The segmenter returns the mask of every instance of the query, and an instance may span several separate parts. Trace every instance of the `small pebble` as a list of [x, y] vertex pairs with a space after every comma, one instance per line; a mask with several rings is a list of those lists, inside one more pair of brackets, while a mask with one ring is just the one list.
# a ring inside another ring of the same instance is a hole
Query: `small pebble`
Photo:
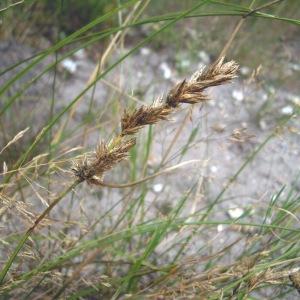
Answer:
[[232, 97], [236, 100], [240, 102], [242, 102], [244, 99], [244, 95], [243, 91], [239, 90], [234, 90], [232, 93]]
[[72, 74], [74, 74], [76, 72], [77, 68], [77, 63], [73, 60], [69, 58], [64, 59], [61, 63], [62, 67], [67, 71]]
[[212, 173], [217, 173], [218, 169], [218, 167], [216, 166], [211, 166], [210, 169]]
[[140, 52], [141, 50], [141, 55], [146, 56], [148, 56], [150, 54], [151, 50], [148, 48], [145, 47], [141, 48]]
[[163, 184], [159, 183], [155, 184], [153, 186], [153, 191], [156, 193], [160, 193], [163, 189], [164, 185], [163, 187]]
[[228, 213], [231, 218], [234, 219], [241, 217], [244, 213], [244, 210], [241, 208], [235, 207], [237, 208], [232, 208], [228, 210]]
[[159, 68], [162, 70], [164, 78], [166, 79], [170, 79], [172, 75], [172, 72], [169, 66], [166, 62], [164, 62], [160, 64]]
[[293, 107], [290, 105], [288, 105], [286, 106], [281, 109], [281, 113], [284, 115], [289, 115], [293, 114]]
[[240, 70], [241, 74], [245, 76], [249, 75], [251, 71], [249, 67], [245, 66], [241, 67]]
[[216, 123], [211, 126], [211, 127], [215, 132], [220, 133], [224, 132], [226, 127], [226, 125], [221, 123]]

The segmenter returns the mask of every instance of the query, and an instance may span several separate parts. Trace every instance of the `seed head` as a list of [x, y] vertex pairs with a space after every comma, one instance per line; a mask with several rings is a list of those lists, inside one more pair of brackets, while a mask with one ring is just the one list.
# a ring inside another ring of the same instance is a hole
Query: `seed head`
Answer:
[[189, 81], [185, 80], [180, 83], [171, 90], [168, 95], [166, 100], [166, 104], [170, 107], [176, 108], [181, 103], [195, 104], [201, 102], [206, 101], [210, 98], [203, 92], [207, 87], [217, 86], [230, 81], [236, 77], [236, 73], [238, 69], [238, 65], [233, 61], [231, 61], [223, 64], [224, 58], [221, 58], [214, 63], [214, 64], [195, 73]]
[[132, 111], [133, 112], [128, 112], [125, 110], [122, 118], [121, 123], [122, 136], [135, 134], [140, 129], [144, 126], [154, 124], [161, 120], [166, 120], [168, 116], [171, 112], [171, 108], [166, 107], [162, 105], [156, 106], [144, 106], [144, 105], [139, 108]]
[[89, 183], [94, 183], [93, 178], [96, 176], [102, 178], [104, 173], [105, 172], [111, 169], [118, 163], [128, 157], [129, 150], [134, 146], [136, 141], [135, 138], [128, 140], [119, 139], [118, 143], [113, 142], [109, 144], [102, 142], [99, 143], [93, 156], [89, 159], [85, 158], [80, 162], [75, 163], [72, 169], [74, 174], [78, 179], [80, 181], [86, 181]]
[[225, 58], [221, 58], [209, 67], [200, 71], [195, 73], [190, 80], [184, 80], [173, 88], [168, 94], [164, 103], [161, 98], [153, 104], [149, 106], [144, 105], [130, 112], [125, 110], [121, 120], [121, 133], [118, 135], [108, 144], [103, 142], [99, 143], [92, 157], [83, 159], [82, 161], [75, 163], [72, 169], [74, 174], [80, 182], [85, 181], [91, 184], [97, 184], [102, 178], [104, 173], [112, 168], [119, 162], [127, 158], [130, 150], [135, 144], [135, 138], [127, 139], [127, 136], [135, 134], [144, 126], [154, 124], [162, 120], [167, 120], [170, 115], [181, 103], [194, 104], [208, 100], [208, 96], [204, 92], [206, 88], [223, 84], [235, 78], [238, 67], [236, 63], [232, 61], [223, 64]]

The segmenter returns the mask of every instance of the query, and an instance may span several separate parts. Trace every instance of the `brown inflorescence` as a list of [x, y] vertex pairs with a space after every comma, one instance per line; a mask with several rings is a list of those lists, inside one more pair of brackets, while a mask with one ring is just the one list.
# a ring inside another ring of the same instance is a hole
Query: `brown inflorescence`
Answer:
[[191, 104], [195, 104], [209, 100], [209, 98], [204, 92], [207, 88], [220, 85], [229, 82], [236, 77], [238, 66], [233, 60], [224, 64], [224, 58], [220, 58], [214, 64], [195, 73], [190, 80], [184, 80], [171, 89], [164, 102], [160, 101], [148, 106], [144, 105], [139, 108], [135, 109], [130, 112], [125, 110], [121, 120], [121, 133], [114, 138], [111, 142], [107, 144], [103, 142], [99, 144], [92, 158], [86, 158], [79, 162], [75, 163], [72, 169], [74, 174], [80, 182], [85, 181], [89, 183], [96, 183], [101, 180], [105, 172], [113, 168], [114, 165], [128, 157], [129, 151], [135, 144], [135, 138], [128, 139], [128, 136], [136, 134], [143, 126], [154, 124], [162, 120], [167, 120], [170, 114], [174, 112], [182, 103]]
[[171, 113], [172, 109], [167, 107], [163, 105], [157, 106], [151, 105], [153, 106], [146, 106], [144, 105], [137, 109], [136, 109], [129, 113], [125, 109], [121, 122], [121, 131], [122, 129], [121, 136], [136, 134], [140, 128], [141, 130], [142, 126], [154, 124], [161, 120], [166, 120], [169, 114]]
[[114, 167], [114, 165], [127, 158], [130, 150], [136, 143], [136, 139], [134, 138], [125, 141], [121, 139], [117, 142], [113, 140], [112, 143], [108, 144], [108, 145], [103, 142], [99, 143], [93, 156], [91, 159], [86, 158], [79, 162], [75, 162], [75, 163], [72, 169], [75, 175], [79, 181], [86, 181], [89, 183], [95, 183], [95, 176], [101, 179], [104, 173]]
[[169, 93], [166, 100], [166, 104], [171, 107], [175, 108], [181, 103], [194, 104], [205, 101], [209, 100], [209, 98], [204, 92], [204, 90], [210, 87], [220, 85], [230, 81], [235, 78], [238, 69], [238, 65], [233, 61], [228, 62], [223, 64], [225, 58], [221, 58], [214, 63], [214, 64], [195, 73], [189, 81], [184, 80], [173, 88]]

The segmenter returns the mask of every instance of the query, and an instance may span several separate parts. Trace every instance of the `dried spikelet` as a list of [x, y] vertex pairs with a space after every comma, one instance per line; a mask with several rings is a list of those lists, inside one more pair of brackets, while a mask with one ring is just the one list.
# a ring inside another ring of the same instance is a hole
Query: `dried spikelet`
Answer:
[[95, 160], [92, 164], [94, 169], [95, 169], [96, 175], [99, 175], [104, 172], [111, 169], [115, 164], [127, 158], [129, 150], [134, 146], [136, 141], [134, 137], [132, 139], [125, 141], [122, 140], [119, 144], [115, 145], [112, 147], [107, 146], [105, 143], [100, 143], [98, 146], [96, 150], [95, 156]]
[[189, 81], [184, 80], [172, 89], [169, 93], [166, 100], [166, 104], [170, 107], [176, 108], [180, 103], [184, 103], [193, 104], [208, 100], [208, 96], [204, 94], [204, 90], [209, 87], [217, 86], [230, 81], [236, 77], [236, 73], [238, 69], [238, 65], [233, 61], [228, 62], [223, 64], [225, 58], [221, 58], [208, 68], [202, 70], [195, 73]]
[[94, 154], [92, 158], [85, 158], [80, 162], [75, 162], [72, 169], [74, 174], [80, 182], [85, 181], [89, 183], [95, 183], [94, 177], [96, 176], [101, 178], [105, 172], [111, 169], [114, 165], [127, 158], [129, 150], [135, 145], [135, 138], [126, 141], [122, 139], [117, 143], [114, 142], [109, 144], [102, 142], [99, 143]]
[[208, 100], [207, 96], [203, 94], [203, 92], [199, 87], [197, 82], [191, 82], [184, 80], [173, 88], [169, 93], [167, 97], [166, 102], [167, 106], [174, 108], [178, 106], [180, 103], [195, 104], [204, 101]]
[[222, 63], [224, 62], [224, 57], [219, 58], [215, 63], [199, 72], [199, 73], [194, 75], [196, 79], [193, 79], [204, 87], [202, 88], [207, 88], [213, 86], [217, 86], [230, 81], [236, 77], [237, 69], [238, 71], [238, 66], [234, 61], [230, 61], [226, 63]]
[[121, 122], [121, 130], [122, 130], [121, 134], [122, 136], [135, 134], [140, 129], [144, 126], [154, 124], [161, 120], [166, 120], [168, 116], [171, 112], [171, 108], [166, 107], [162, 105], [156, 106], [144, 106], [144, 105], [139, 108], [131, 112], [127, 112], [125, 109]]

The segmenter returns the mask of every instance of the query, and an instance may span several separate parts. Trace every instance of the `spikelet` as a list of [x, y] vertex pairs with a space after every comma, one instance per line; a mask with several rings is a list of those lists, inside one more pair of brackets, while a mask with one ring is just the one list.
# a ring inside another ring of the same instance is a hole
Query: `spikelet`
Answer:
[[135, 138], [125, 141], [121, 140], [121, 142], [116, 144], [115, 143], [105, 144], [107, 143], [101, 142], [99, 143], [94, 154], [92, 158], [89, 159], [85, 158], [78, 162], [74, 162], [72, 170], [74, 174], [80, 182], [86, 181], [89, 183], [95, 183], [94, 178], [96, 176], [101, 179], [104, 173], [105, 172], [111, 169], [118, 163], [128, 157], [129, 150], [134, 146], [136, 142]]
[[238, 65], [233, 61], [228, 62], [223, 64], [224, 58], [222, 57], [209, 67], [205, 68], [200, 71], [196, 72], [189, 81], [184, 80], [172, 89], [169, 93], [166, 100], [166, 104], [171, 107], [175, 108], [181, 103], [195, 104], [201, 102], [206, 101], [210, 98], [205, 94], [204, 95], [204, 90], [208, 88], [213, 86], [217, 86], [231, 81], [236, 75], [238, 69]]
[[166, 104], [170, 107], [174, 108], [178, 107], [180, 103], [194, 104], [208, 100], [208, 98], [199, 87], [197, 82], [188, 82], [184, 79], [183, 81], [174, 87], [169, 93], [166, 100]]
[[164, 106], [144, 106], [144, 105], [139, 108], [129, 113], [125, 109], [121, 122], [121, 130], [122, 130], [121, 134], [122, 136], [135, 134], [140, 129], [144, 126], [154, 124], [161, 120], [166, 120], [168, 116], [171, 113], [172, 109]]

